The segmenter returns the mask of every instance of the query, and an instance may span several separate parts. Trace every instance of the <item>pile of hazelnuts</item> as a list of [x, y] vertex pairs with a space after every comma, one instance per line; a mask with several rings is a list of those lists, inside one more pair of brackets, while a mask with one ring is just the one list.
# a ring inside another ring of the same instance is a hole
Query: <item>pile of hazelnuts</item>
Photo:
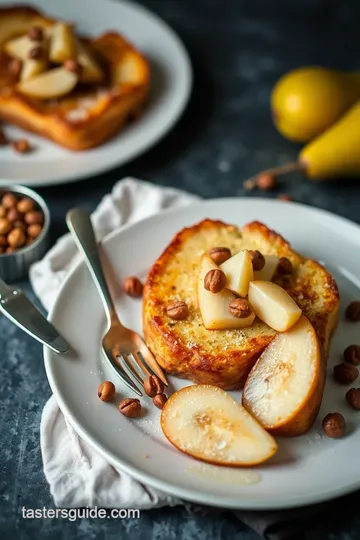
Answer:
[[[153, 399], [153, 403], [157, 408], [162, 409], [167, 401], [167, 397], [164, 393], [164, 383], [155, 375], [150, 375], [145, 381], [143, 386], [146, 394]], [[125, 416], [129, 418], [133, 418], [141, 416], [142, 409], [140, 400], [136, 398], [126, 398], [119, 403], [118, 410]], [[107, 402], [111, 401], [115, 394], [115, 385], [110, 381], [103, 381], [98, 388], [98, 396], [102, 401]]]
[[0, 208], [0, 254], [9, 254], [30, 244], [41, 234], [43, 227], [44, 219], [44, 215], [32, 198], [20, 196], [13, 192], [8, 192], [1, 197]]

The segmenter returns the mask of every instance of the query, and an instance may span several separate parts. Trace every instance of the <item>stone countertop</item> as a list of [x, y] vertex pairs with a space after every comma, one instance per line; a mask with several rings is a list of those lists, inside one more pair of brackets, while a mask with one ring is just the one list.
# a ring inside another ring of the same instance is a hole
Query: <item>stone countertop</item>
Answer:
[[[129, 175], [145, 179], [161, 185], [171, 185], [192, 191], [204, 197], [247, 196], [242, 187], [242, 181], [263, 168], [296, 159], [298, 147], [282, 138], [273, 127], [269, 112], [269, 94], [274, 83], [282, 73], [297, 66], [315, 64], [351, 69], [358, 68], [358, 23], [360, 15], [360, 4], [355, 1], [335, 2], [331, 0], [224, 0], [142, 0], [144, 4], [164, 18], [178, 33], [188, 48], [195, 72], [195, 86], [191, 101], [183, 117], [167, 138], [156, 147], [130, 164], [84, 182], [39, 190], [50, 205], [53, 218], [53, 240], [65, 231], [64, 218], [66, 211], [72, 206], [80, 204], [92, 210], [117, 179]], [[140, 520], [83, 520], [73, 523], [63, 520], [22, 520], [20, 510], [23, 505], [29, 508], [53, 507], [53, 503], [43, 474], [39, 444], [39, 426], [42, 408], [50, 394], [43, 365], [41, 347], [2, 317], [0, 321], [0, 355], [2, 366], [0, 385], [0, 529], [2, 538], [46, 539], [51, 538], [71, 540], [129, 538], [133, 540], [210, 539], [256, 540], [257, 535], [229, 515], [191, 515], [181, 508], [144, 511]], [[327, 209], [360, 223], [360, 184], [355, 181], [331, 184], [311, 182], [295, 174], [283, 179], [276, 194], [256, 193], [252, 195], [274, 197], [279, 193], [289, 193], [297, 201]], [[324, 523], [306, 534], [306, 540], [346, 540], [360, 538], [360, 516], [351, 513], [334, 523]], [[28, 283], [20, 283], [28, 293], [32, 294]]]

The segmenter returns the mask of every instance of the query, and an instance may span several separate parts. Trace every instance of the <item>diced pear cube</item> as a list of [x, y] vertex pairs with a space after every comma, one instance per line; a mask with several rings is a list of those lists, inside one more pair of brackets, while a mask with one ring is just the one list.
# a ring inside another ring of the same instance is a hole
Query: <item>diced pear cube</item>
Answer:
[[220, 269], [225, 273], [227, 280], [227, 288], [237, 294], [243, 297], [247, 297], [250, 282], [253, 281], [254, 277], [253, 266], [248, 250], [243, 250], [238, 253], [220, 265]]
[[264, 267], [260, 270], [254, 272], [254, 280], [258, 281], [271, 281], [274, 276], [276, 270], [278, 265], [279, 260], [279, 256], [269, 255], [264, 255], [265, 263]]
[[278, 285], [274, 283], [266, 281], [254, 281], [250, 283], [249, 290], [248, 299], [257, 317], [275, 330], [281, 332], [285, 331], [292, 327], [299, 319], [301, 315], [301, 310], [285, 290]]

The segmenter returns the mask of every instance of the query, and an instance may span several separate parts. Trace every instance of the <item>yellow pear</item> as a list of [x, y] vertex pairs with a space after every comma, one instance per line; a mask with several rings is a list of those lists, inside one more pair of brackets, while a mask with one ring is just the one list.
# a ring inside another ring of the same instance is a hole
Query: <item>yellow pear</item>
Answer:
[[302, 150], [299, 157], [300, 164], [304, 166], [305, 172], [308, 177], [312, 179], [326, 179], [356, 176], [360, 176], [360, 100], [333, 126], [328, 130], [306, 146]]
[[360, 72], [344, 72], [318, 67], [303, 67], [294, 70], [283, 76], [274, 87], [271, 98], [271, 105], [274, 122], [279, 132], [288, 139], [298, 142], [308, 142], [332, 126], [360, 97]]

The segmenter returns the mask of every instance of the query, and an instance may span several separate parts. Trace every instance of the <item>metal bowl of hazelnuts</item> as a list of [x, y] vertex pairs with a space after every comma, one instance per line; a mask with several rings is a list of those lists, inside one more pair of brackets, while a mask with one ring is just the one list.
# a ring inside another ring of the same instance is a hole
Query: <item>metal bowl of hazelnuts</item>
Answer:
[[31, 189], [17, 185], [1, 186], [0, 193], [0, 277], [9, 283], [26, 277], [31, 264], [42, 258], [48, 249], [49, 239], [50, 215], [47, 205], [41, 197]]

